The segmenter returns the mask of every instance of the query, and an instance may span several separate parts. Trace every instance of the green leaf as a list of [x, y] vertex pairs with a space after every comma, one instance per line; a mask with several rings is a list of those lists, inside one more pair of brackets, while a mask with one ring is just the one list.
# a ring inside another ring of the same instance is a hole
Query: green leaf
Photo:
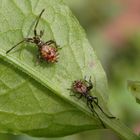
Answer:
[[128, 88], [132, 94], [135, 98], [137, 103], [140, 103], [140, 81], [130, 81], [130, 80], [127, 82]]
[[[82, 29], [67, 7], [60, 1], [35, 1], [29, 1], [31, 2], [25, 1], [22, 4], [18, 1], [2, 1], [1, 16], [1, 26], [0, 45], [1, 47], [0, 56], [13, 65], [9, 65], [5, 62], [1, 60], [1, 89], [0, 93], [1, 107], [1, 119], [6, 118], [5, 122], [2, 121], [1, 131], [3, 132], [26, 133], [35, 136], [60, 136], [69, 134], [84, 130], [102, 127], [96, 117], [93, 119], [68, 103], [75, 104], [88, 110], [84, 102], [77, 102], [77, 99], [69, 96], [70, 94], [67, 89], [75, 79], [83, 78], [85, 75], [88, 76], [98, 75], [92, 79], [96, 79], [96, 90], [101, 94], [99, 98], [107, 99], [106, 91], [107, 87], [105, 76], [103, 71], [93, 52], [93, 51], [88, 42]], [[54, 39], [62, 48], [60, 51], [60, 58], [58, 64], [49, 65], [45, 62], [35, 67], [35, 65], [37, 50], [36, 46], [31, 44], [23, 44], [19, 47], [18, 47], [7, 55], [6, 56], [5, 51], [25, 37], [29, 36], [33, 36], [33, 23], [40, 12], [44, 7], [46, 10], [40, 21], [38, 30], [42, 29], [46, 30], [42, 40], [46, 40]], [[60, 99], [61, 96], [64, 100]], [[33, 79], [37, 81], [36, 83]]]
[[[70, 11], [68, 7], [64, 4], [62, 0], [25, 0], [21, 1], [17, 0], [0, 0], [0, 56], [1, 59], [0, 68], [0, 132], [19, 134], [23, 133], [34, 136], [47, 137], [53, 137], [62, 136], [86, 130], [93, 129], [102, 128], [101, 122], [99, 120], [88, 108], [85, 100], [78, 100], [74, 97], [70, 96], [70, 91], [67, 90], [75, 79], [81, 79], [85, 76], [89, 77], [92, 76], [92, 80], [94, 84], [94, 87], [91, 94], [98, 97], [100, 106], [108, 113], [107, 104], [108, 95], [107, 82], [105, 74], [99, 62], [94, 53], [93, 49], [90, 45], [83, 30], [75, 18]], [[38, 30], [44, 30], [45, 33], [42, 39], [46, 41], [51, 39], [56, 41], [59, 46], [63, 48], [59, 50], [60, 56], [58, 64], [48, 64], [45, 62], [36, 65], [37, 46], [25, 43], [17, 47], [13, 51], [6, 55], [6, 51], [25, 37], [33, 37], [33, 29], [34, 23], [38, 15], [44, 7], [46, 10], [43, 14], [39, 23]], [[134, 140], [137, 138], [129, 129], [124, 126], [116, 119], [112, 120], [108, 118], [95, 106], [95, 109], [104, 123], [122, 136], [127, 139]]]
[[24, 133], [35, 136], [44, 136], [48, 137], [53, 136], [60, 136], [69, 134], [89, 129], [100, 128], [99, 122], [95, 119], [93, 119], [80, 111], [63, 100], [57, 96], [49, 90], [31, 78], [27, 75], [5, 62], [1, 60], [0, 69], [0, 74], [1, 72], [0, 79], [0, 132], [8, 132], [13, 133], [13, 132], [17, 134]]

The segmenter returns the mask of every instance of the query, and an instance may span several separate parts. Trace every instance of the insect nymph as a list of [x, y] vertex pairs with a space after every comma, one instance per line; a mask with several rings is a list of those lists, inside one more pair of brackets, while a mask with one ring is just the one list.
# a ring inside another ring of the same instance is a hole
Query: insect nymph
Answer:
[[42, 15], [45, 10], [44, 8], [39, 15], [36, 21], [36, 23], [34, 29], [34, 36], [30, 38], [25, 38], [21, 41], [15, 45], [7, 51], [6, 50], [6, 54], [8, 53], [15, 48], [15, 47], [24, 42], [32, 43], [36, 44], [36, 45], [38, 48], [38, 53], [39, 51], [38, 58], [40, 60], [45, 60], [46, 62], [53, 63], [58, 61], [58, 55], [59, 57], [57, 45], [55, 41], [51, 40], [50, 40], [46, 42], [42, 41], [41, 39], [42, 35], [43, 37], [44, 31], [40, 30], [40, 34], [37, 34], [37, 27], [40, 19]]
[[90, 95], [90, 91], [93, 87], [93, 84], [91, 80], [91, 76], [88, 82], [86, 79], [85, 77], [85, 79], [77, 80], [73, 82], [71, 87], [70, 89], [74, 94], [71, 95], [74, 96], [75, 96], [79, 99], [83, 97], [86, 99], [87, 103], [87, 105], [89, 108], [93, 113], [95, 112], [97, 116], [100, 120], [104, 127], [105, 127], [102, 121], [99, 116], [94, 109], [93, 103], [106, 115], [104, 116], [108, 116], [107, 117], [112, 119], [116, 117], [110, 116], [103, 111], [103, 110], [98, 103], [98, 98]]

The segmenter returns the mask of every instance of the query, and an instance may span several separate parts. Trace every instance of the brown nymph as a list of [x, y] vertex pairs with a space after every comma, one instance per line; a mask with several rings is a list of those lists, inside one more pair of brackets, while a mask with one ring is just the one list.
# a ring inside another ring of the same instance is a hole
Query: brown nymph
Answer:
[[38, 59], [40, 60], [44, 60], [49, 63], [54, 63], [58, 61], [59, 54], [58, 51], [58, 47], [55, 41], [51, 40], [50, 40], [46, 42], [42, 41], [41, 39], [42, 35], [43, 37], [44, 31], [40, 30], [40, 32], [41, 33], [37, 34], [37, 26], [41, 17], [41, 16], [45, 10], [44, 8], [39, 15], [36, 21], [36, 23], [34, 29], [34, 37], [29, 38], [25, 38], [21, 41], [15, 45], [7, 51], [6, 50], [6, 54], [10, 52], [13, 49], [20, 44], [24, 42], [32, 43], [36, 44], [36, 45], [38, 48], [38, 52], [39, 52], [37, 56]]

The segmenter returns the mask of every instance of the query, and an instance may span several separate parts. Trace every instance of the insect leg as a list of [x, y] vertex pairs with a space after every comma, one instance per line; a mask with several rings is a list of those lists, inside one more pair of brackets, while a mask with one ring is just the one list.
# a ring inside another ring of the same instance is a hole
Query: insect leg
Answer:
[[8, 50], [6, 51], [6, 55], [7, 54], [16, 47], [20, 44], [26, 41], [25, 40], [25, 39], [21, 41], [12, 47]]
[[44, 30], [40, 30], [40, 36], [39, 34], [40, 38], [43, 36], [44, 32]]
[[12, 47], [8, 50], [6, 51], [6, 55], [7, 54], [16, 47], [24, 42], [32, 42], [33, 39], [31, 38], [24, 38], [24, 39]]
[[98, 103], [98, 98], [97, 97], [93, 97], [94, 103], [95, 101], [97, 105]]
[[79, 99], [81, 99], [83, 96], [81, 93], [80, 96], [75, 96]]
[[57, 46], [55, 41], [51, 40], [50, 40], [45, 43], [48, 45], [55, 44], [53, 45]]
[[91, 80], [91, 75], [88, 82], [86, 79], [86, 76], [84, 76], [84, 81], [88, 84], [88, 88], [87, 86], [88, 90], [91, 90], [93, 88], [93, 84]]
[[37, 55], [36, 61], [36, 65], [37, 65], [43, 61], [43, 60], [39, 52]]
[[98, 107], [108, 118], [113, 119], [117, 117], [111, 116], [110, 116], [106, 113], [105, 113], [98, 103], [98, 101], [97, 103], [94, 99], [93, 101]]

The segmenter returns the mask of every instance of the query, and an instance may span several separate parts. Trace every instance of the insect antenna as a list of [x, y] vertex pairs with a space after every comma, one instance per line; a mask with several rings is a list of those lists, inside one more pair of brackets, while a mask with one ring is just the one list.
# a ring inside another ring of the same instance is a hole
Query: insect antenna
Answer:
[[45, 10], [44, 8], [39, 15], [36, 21], [36, 23], [34, 29], [34, 35], [37, 36], [37, 30], [36, 29], [38, 25], [40, 19], [42, 15]]
[[106, 116], [111, 119], [117, 118], [113, 116], [109, 116], [107, 113], [106, 114], [97, 102], [93, 100], [93, 101], [104, 114]]
[[[93, 101], [104, 114], [104, 115], [106, 115], [107, 117], [111, 119], [117, 118], [113, 116], [109, 116], [108, 114], [104, 112], [100, 105], [98, 104], [98, 102], [95, 101], [94, 99]], [[90, 76], [90, 79], [89, 79], [91, 83], [91, 76]], [[96, 80], [95, 80], [95, 87], [96, 87]], [[95, 89], [96, 90], [96, 88]], [[98, 99], [96, 98], [98, 100]], [[95, 98], [94, 98], [95, 99]]]
[[91, 102], [89, 103], [88, 104], [89, 109], [93, 112], [93, 115], [95, 113], [97, 117], [100, 121], [103, 127], [106, 128], [105, 124], [103, 122], [96, 111], [95, 111], [93, 106]]
[[16, 47], [20, 44], [26, 41], [25, 39], [21, 41], [8, 50], [6, 51], [6, 55], [7, 54]]

